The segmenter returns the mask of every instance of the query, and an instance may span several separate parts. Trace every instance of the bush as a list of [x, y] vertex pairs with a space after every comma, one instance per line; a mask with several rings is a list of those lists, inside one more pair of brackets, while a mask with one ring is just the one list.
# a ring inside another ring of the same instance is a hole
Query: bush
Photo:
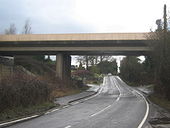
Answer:
[[36, 77], [22, 73], [18, 72], [17, 72], [12, 75], [4, 78], [1, 80], [0, 87], [0, 109], [2, 110], [10, 108], [15, 107], [21, 106], [26, 107], [30, 105], [33, 105], [41, 103], [49, 100], [50, 93], [50, 89], [46, 83], [41, 81]]
[[72, 76], [74, 79], [81, 80], [83, 81], [86, 77], [87, 78], [93, 74], [89, 71], [87, 70], [78, 70], [74, 72], [72, 72]]

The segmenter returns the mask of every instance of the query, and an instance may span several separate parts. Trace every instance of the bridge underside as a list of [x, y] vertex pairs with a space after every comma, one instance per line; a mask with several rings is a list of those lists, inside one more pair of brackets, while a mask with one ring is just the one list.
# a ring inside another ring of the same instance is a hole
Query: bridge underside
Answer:
[[145, 40], [87, 40], [75, 41], [71, 40], [73, 41], [1, 41], [0, 44], [0, 55], [5, 56], [26, 55], [56, 55], [57, 59], [56, 66], [56, 76], [62, 79], [69, 78], [71, 74], [71, 59], [70, 55], [147, 55], [151, 50], [148, 46], [149, 41]]
[[112, 52], [107, 51], [93, 52], [95, 51], [89, 52], [91, 51], [87, 51], [81, 52], [83, 51], [79, 51], [73, 52], [75, 51], [69, 51], [65, 52], [65, 51], [58, 52], [52, 51], [54, 52], [45, 52], [47, 51], [39, 52], [34, 52], [36, 51], [28, 52], [22, 51], [14, 52], [16, 51], [12, 52], [7, 51], [3, 52], [0, 52], [0, 55], [3, 56], [8, 56], [23, 55], [55, 55], [60, 54], [75, 55], [90, 55], [88, 56], [93, 55], [95, 56], [100, 55], [111, 55], [109, 56], [118, 55], [122, 55], [127, 56], [125, 55], [137, 56], [146, 55], [150, 54], [150, 51], [125, 51], [127, 52], [123, 51], [110, 51]]
[[38, 54], [51, 55], [55, 55], [59, 53], [64, 53], [72, 55], [120, 55], [143, 55], [147, 54], [150, 50], [150, 49], [147, 45], [149, 41], [139, 40], [101, 40], [96, 41], [92, 40], [94, 41], [43, 41], [33, 42], [35, 41], [27, 42], [29, 41], [21, 42], [1, 42], [0, 45], [0, 55], [34, 55]]

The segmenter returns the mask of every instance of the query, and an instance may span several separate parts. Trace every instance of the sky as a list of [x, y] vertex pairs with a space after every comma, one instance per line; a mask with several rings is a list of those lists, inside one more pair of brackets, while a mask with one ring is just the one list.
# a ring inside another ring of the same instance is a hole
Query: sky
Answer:
[[14, 23], [16, 26], [18, 34], [22, 32], [23, 24], [24, 26], [25, 21], [29, 19], [31, 24], [32, 29], [32, 33], [83, 33], [97, 33], [120, 32], [147, 32], [151, 29], [155, 29], [155, 23], [156, 19], [160, 19], [163, 15], [163, 5], [166, 4], [169, 10], [170, 6], [170, 0], [0, 0], [0, 18], [1, 16], [0, 25], [0, 32], [3, 33], [4, 29], [8, 28], [10, 24]]
[[15, 24], [17, 29], [18, 34], [22, 33], [22, 31], [25, 21], [28, 20], [31, 22], [32, 33], [36, 34], [64, 33], [102, 33], [125, 32], [148, 32], [156, 28], [155, 20], [163, 18], [163, 8], [164, 4], [168, 4], [167, 5], [168, 10], [170, 10], [170, 0], [0, 0], [0, 34], [3, 34], [5, 29], [9, 27], [10, 24]]

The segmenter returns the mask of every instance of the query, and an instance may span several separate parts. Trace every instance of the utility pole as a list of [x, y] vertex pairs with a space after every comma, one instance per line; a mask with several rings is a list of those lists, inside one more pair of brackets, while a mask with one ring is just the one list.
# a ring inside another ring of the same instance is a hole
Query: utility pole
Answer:
[[164, 22], [164, 27], [163, 31], [164, 39], [163, 44], [164, 42], [163, 51], [163, 56], [165, 60], [166, 58], [166, 50], [167, 46], [166, 42], [167, 44], [166, 39], [167, 35], [166, 37], [167, 33], [167, 18], [166, 7], [166, 3], [164, 6], [164, 12], [163, 16]]
[[168, 32], [167, 31], [167, 18], [166, 7], [166, 3], [164, 6], [164, 17], [163, 15], [164, 21], [164, 33]]

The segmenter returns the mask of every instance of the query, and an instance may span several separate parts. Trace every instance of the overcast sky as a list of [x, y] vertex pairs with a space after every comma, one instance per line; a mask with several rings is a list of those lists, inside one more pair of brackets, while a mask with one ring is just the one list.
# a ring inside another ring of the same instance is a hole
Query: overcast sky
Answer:
[[[8, 28], [10, 24], [14, 23], [16, 26], [18, 34], [22, 32], [23, 24], [24, 26], [25, 21], [29, 19], [31, 23], [32, 31], [34, 34], [41, 33], [93, 33], [122, 32], [149, 32], [151, 28], [153, 30], [156, 28], [155, 21], [163, 17], [163, 7], [165, 3], [170, 11], [170, 0], [0, 0], [0, 33], [4, 33], [4, 29]], [[75, 57], [71, 63], [76, 64]]]
[[14, 23], [18, 29], [18, 33], [21, 33], [25, 20], [29, 19], [31, 23], [33, 33], [85, 33], [94, 32], [98, 33], [113, 32], [147, 32], [155, 28], [155, 20], [161, 18], [163, 14], [163, 5], [167, 4], [169, 10], [170, 7], [170, 0], [0, 0], [0, 32], [3, 33], [4, 29], [9, 27], [9, 24]]

